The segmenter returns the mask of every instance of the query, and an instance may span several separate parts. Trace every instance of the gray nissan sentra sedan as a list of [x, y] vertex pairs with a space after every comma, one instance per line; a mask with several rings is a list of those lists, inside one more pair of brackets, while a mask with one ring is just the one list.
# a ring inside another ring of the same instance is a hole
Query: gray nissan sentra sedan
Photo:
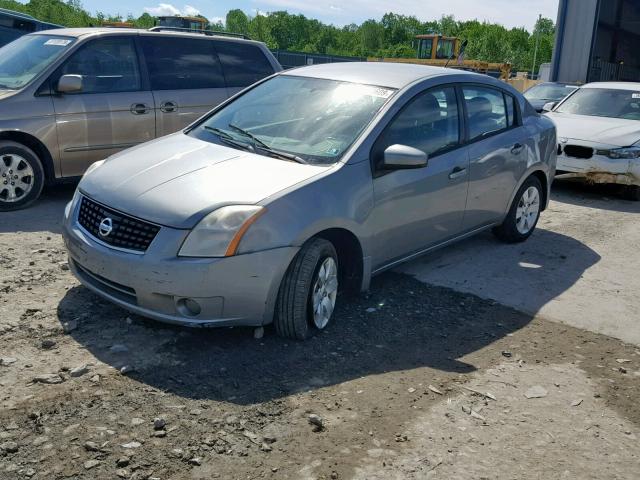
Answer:
[[547, 204], [556, 162], [556, 132], [551, 120], [538, 115], [515, 89], [487, 76], [427, 66], [377, 63], [344, 63], [313, 66], [280, 73], [249, 87], [184, 130], [117, 154], [90, 167], [65, 211], [64, 234], [72, 271], [84, 285], [101, 296], [133, 312], [162, 321], [194, 326], [263, 325], [273, 322], [279, 335], [303, 340], [330, 324], [339, 290], [367, 290], [371, 276], [406, 260], [489, 228], [506, 243], [527, 240]]

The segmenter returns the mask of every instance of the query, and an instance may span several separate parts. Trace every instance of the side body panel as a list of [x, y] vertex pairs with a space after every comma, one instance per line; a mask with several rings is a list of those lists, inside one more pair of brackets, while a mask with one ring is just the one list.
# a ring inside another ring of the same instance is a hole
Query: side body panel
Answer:
[[208, 88], [210, 89], [180, 90], [161, 90], [153, 91], [153, 100], [155, 107], [155, 114], [157, 129], [157, 136], [163, 136], [177, 131], [192, 123], [228, 97], [227, 88]]
[[463, 230], [469, 230], [501, 221], [504, 211], [508, 206], [511, 194], [527, 168], [526, 132], [523, 127], [517, 127], [469, 145], [470, 167], [469, 189], [467, 205], [463, 226]]
[[[62, 167], [61, 171], [62, 177], [82, 175], [89, 165], [121, 150], [152, 139], [155, 135], [155, 117], [153, 113], [153, 96], [147, 91], [65, 95], [53, 97], [59, 141], [59, 153]], [[145, 113], [134, 113], [135, 105], [146, 105]]]
[[[374, 270], [397, 259], [457, 235], [461, 229], [467, 196], [468, 178], [468, 155], [465, 147], [429, 159], [427, 167], [416, 169], [392, 171], [373, 180], [374, 200], [374, 209], [367, 222], [369, 230], [374, 234], [375, 239], [372, 253]], [[464, 174], [450, 178], [451, 173], [457, 169]]]

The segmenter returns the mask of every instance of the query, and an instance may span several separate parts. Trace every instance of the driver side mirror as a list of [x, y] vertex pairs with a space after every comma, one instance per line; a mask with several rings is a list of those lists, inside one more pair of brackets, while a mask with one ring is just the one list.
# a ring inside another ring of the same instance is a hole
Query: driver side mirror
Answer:
[[83, 91], [83, 75], [68, 74], [60, 77], [57, 87], [56, 91], [59, 93], [75, 93]]
[[426, 166], [428, 161], [428, 155], [421, 150], [406, 145], [394, 144], [385, 149], [383, 159], [383, 168], [392, 170], [395, 169], [406, 169], [421, 168]]
[[545, 112], [550, 112], [554, 109], [557, 104], [557, 102], [547, 102], [543, 107], [542, 111]]

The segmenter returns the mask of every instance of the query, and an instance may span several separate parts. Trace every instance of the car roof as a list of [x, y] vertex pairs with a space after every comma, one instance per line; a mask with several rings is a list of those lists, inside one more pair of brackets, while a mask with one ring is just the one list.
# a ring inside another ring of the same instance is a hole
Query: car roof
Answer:
[[480, 74], [447, 68], [413, 64], [385, 62], [337, 62], [303, 67], [285, 71], [281, 74], [367, 84], [385, 87], [400, 89], [420, 80], [438, 76], [455, 74], [468, 76], [470, 82], [487, 77]]
[[580, 88], [589, 88], [610, 89], [623, 90], [636, 91], [640, 91], [640, 83], [634, 82], [593, 82], [584, 85]]
[[196, 32], [185, 31], [159, 30], [153, 31], [144, 29], [128, 28], [98, 27], [88, 27], [84, 28], [64, 28], [41, 31], [31, 33], [31, 35], [46, 34], [60, 36], [65, 36], [78, 38], [91, 35], [114, 35], [126, 33], [131, 34], [141, 34], [153, 36], [154, 35], [186, 37], [203, 39], [221, 39], [249, 43], [260, 44], [260, 42], [233, 36], [227, 36], [222, 33], [219, 35], [206, 35]]
[[538, 86], [549, 86], [553, 85], [566, 86], [574, 87], [578, 88], [580, 85], [576, 83], [564, 82], [541, 82], [530, 88], [532, 88]]

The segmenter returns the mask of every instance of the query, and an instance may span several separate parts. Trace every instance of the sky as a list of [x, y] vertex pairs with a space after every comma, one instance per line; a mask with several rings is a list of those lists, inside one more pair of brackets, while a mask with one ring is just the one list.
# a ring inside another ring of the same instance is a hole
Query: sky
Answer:
[[239, 8], [252, 16], [260, 12], [286, 10], [290, 13], [301, 13], [308, 17], [340, 26], [352, 23], [359, 23], [371, 18], [378, 20], [387, 12], [391, 11], [398, 14], [413, 15], [424, 21], [438, 19], [444, 14], [453, 14], [457, 20], [479, 19], [502, 24], [507, 27], [525, 27], [530, 31], [534, 25], [539, 13], [556, 21], [558, 0], [364, 0], [192, 0], [180, 1], [164, 0], [160, 2], [145, 0], [83, 0], [84, 7], [93, 13], [100, 11], [111, 14], [120, 14], [124, 17], [131, 13], [136, 17], [146, 11], [154, 15], [169, 15], [176, 14], [189, 15], [200, 14], [212, 21], [223, 19], [229, 9]]

